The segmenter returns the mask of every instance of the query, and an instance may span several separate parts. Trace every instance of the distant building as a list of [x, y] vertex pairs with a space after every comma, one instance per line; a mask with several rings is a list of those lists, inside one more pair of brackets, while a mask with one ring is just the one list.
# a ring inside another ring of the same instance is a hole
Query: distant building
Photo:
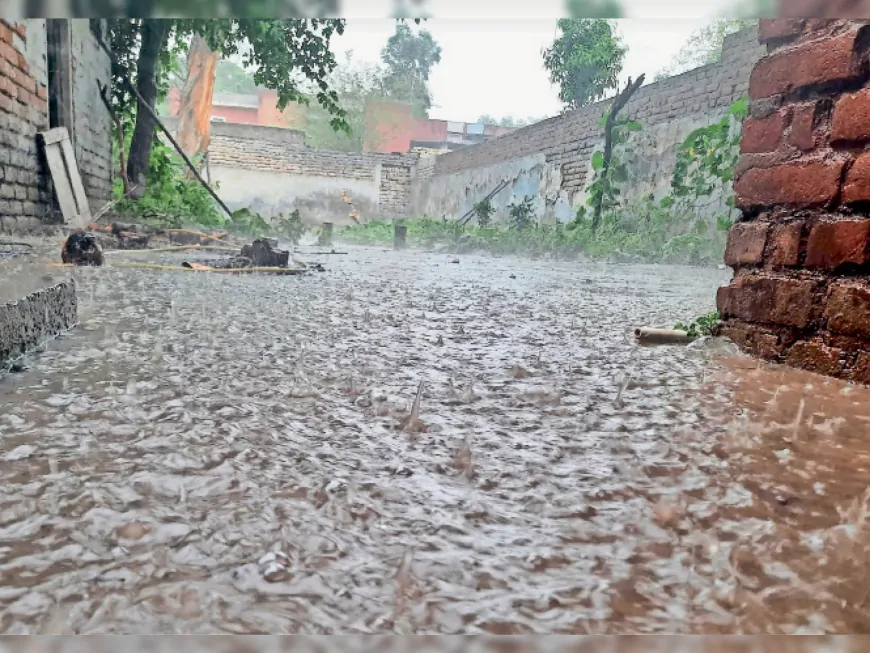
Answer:
[[[406, 153], [411, 151], [444, 152], [479, 143], [511, 132], [515, 129], [492, 125], [417, 118], [413, 117], [410, 105], [392, 102], [372, 102], [366, 108], [366, 118], [365, 151], [387, 153]], [[211, 120], [232, 123], [284, 127], [305, 130], [307, 106], [292, 103], [282, 111], [277, 110], [277, 92], [262, 89], [256, 94], [242, 94], [214, 93]], [[168, 96], [169, 114], [177, 117], [180, 103], [180, 91], [174, 86]]]

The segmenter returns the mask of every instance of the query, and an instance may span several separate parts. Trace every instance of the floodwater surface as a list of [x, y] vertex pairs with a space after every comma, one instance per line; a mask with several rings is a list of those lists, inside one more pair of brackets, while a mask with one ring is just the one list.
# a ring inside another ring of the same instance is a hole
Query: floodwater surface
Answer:
[[51, 619], [76, 633], [317, 634], [360, 633], [618, 634], [625, 633], [859, 633], [870, 629], [870, 441], [870, 393], [867, 389], [746, 359], [718, 340], [685, 347], [638, 348], [630, 334], [636, 326], [666, 326], [710, 311], [726, 272], [674, 267], [620, 266], [464, 256], [456, 263], [444, 254], [352, 249], [349, 254], [317, 257], [328, 271], [293, 278], [117, 268], [77, 270], [81, 326], [27, 360], [28, 371], [0, 378], [0, 632], [40, 633]]

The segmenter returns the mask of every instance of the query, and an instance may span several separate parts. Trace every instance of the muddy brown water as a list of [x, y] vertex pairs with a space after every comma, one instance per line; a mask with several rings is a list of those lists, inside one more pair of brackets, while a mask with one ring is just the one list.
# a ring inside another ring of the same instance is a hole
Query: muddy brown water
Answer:
[[[28, 359], [29, 371], [0, 378], [0, 632], [40, 633], [48, 626], [78, 633], [315, 634], [358, 633], [599, 634], [644, 633], [860, 633], [870, 628], [870, 492], [869, 390], [749, 360], [717, 340], [686, 347], [639, 348], [630, 336], [636, 325], [662, 326], [709, 311], [725, 271], [673, 267], [621, 266], [462, 256], [352, 248], [349, 255], [319, 257], [329, 271], [302, 277], [239, 276], [115, 268], [76, 270], [82, 326]], [[421, 383], [419, 419], [407, 419]]]

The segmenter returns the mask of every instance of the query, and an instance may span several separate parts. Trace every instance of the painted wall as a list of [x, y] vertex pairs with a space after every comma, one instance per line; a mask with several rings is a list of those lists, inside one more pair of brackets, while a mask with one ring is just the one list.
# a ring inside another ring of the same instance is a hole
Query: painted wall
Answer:
[[[455, 218], [463, 214], [505, 179], [510, 185], [491, 201], [497, 209], [493, 219], [507, 220], [507, 206], [531, 194], [543, 222], [571, 220], [585, 200], [592, 153], [603, 146], [603, 131], [599, 121], [611, 102], [605, 101], [543, 121], [480, 144], [437, 156], [433, 170], [418, 173], [412, 189], [412, 210], [415, 215]], [[641, 88], [624, 109], [625, 115], [642, 123], [643, 130], [634, 134], [628, 144], [630, 183], [623, 187], [624, 196], [631, 202], [651, 194], [659, 198], [668, 192], [679, 145], [693, 129], [717, 122], [748, 89], [749, 72], [767, 50], [757, 42], [757, 27], [726, 37], [721, 61]], [[700, 203], [695, 210], [710, 218], [729, 211], [723, 194]]]

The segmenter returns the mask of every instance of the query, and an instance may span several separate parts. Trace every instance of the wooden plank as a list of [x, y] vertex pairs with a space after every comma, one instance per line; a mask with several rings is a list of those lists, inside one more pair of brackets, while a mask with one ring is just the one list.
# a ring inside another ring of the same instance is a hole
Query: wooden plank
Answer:
[[77, 206], [78, 214], [84, 221], [83, 225], [91, 220], [91, 213], [89, 204], [78, 169], [72, 144], [69, 138], [60, 141], [60, 144], [66, 165], [69, 178]]
[[41, 135], [43, 142], [46, 146], [56, 143], [69, 138], [68, 132], [65, 127], [57, 127], [41, 133]]
[[68, 176], [63, 156], [60, 147], [56, 142], [45, 147], [45, 152], [55, 191], [65, 222], [75, 228], [84, 228], [86, 220], [80, 220], [76, 202]]

